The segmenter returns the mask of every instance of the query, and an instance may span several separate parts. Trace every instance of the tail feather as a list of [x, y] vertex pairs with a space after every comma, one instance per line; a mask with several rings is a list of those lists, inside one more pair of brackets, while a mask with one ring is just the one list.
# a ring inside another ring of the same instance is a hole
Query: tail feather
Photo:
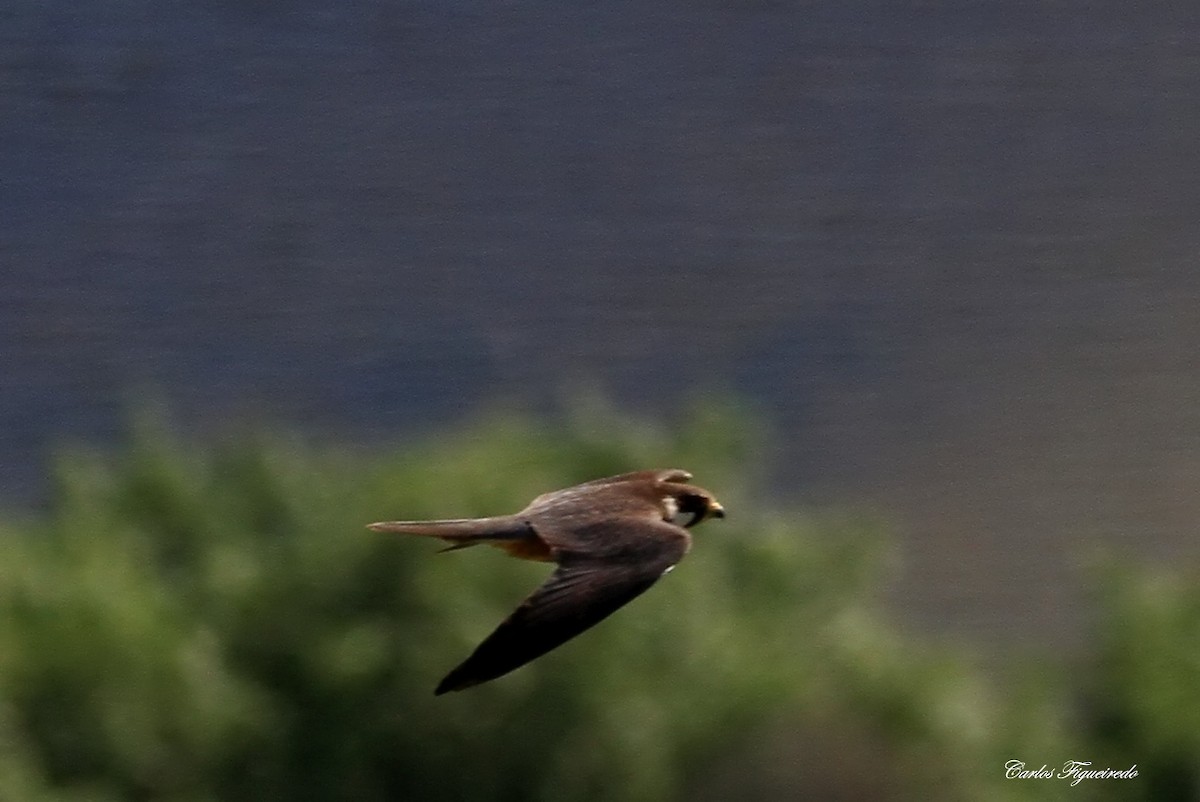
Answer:
[[389, 521], [369, 524], [368, 528], [375, 532], [395, 533], [439, 538], [451, 545], [440, 551], [448, 551], [467, 547], [485, 541], [519, 540], [531, 537], [534, 533], [528, 523], [514, 516], [500, 516], [491, 518], [420, 521]]
[[438, 549], [437, 553], [444, 553], [477, 545], [482, 541], [479, 539], [469, 539], [453, 543], [450, 545], [440, 549]]

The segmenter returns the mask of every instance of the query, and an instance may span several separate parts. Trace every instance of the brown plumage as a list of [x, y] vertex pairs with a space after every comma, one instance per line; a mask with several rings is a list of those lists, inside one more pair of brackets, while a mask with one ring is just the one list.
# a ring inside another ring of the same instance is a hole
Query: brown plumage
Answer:
[[[691, 474], [680, 469], [640, 471], [596, 480], [541, 495], [517, 514], [475, 519], [370, 523], [371, 530], [441, 538], [450, 544], [444, 552], [484, 543], [503, 549], [516, 558], [556, 562], [554, 573], [481, 643], [473, 653], [442, 680], [434, 693], [460, 690], [502, 676], [558, 646], [591, 627], [649, 588], [687, 553], [692, 542], [687, 528], [710, 517], [724, 517], [724, 510], [708, 491], [690, 484]], [[674, 522], [679, 515], [691, 515], [681, 525]]]

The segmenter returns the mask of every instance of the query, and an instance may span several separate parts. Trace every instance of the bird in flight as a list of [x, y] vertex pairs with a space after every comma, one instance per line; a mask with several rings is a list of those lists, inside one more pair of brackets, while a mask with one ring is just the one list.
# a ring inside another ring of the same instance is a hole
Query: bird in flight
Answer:
[[599, 479], [538, 496], [520, 513], [485, 518], [424, 521], [394, 521], [369, 524], [370, 530], [441, 538], [450, 544], [443, 552], [484, 543], [502, 549], [517, 558], [557, 563], [555, 571], [458, 666], [438, 684], [435, 694], [464, 689], [499, 677], [531, 661], [590, 628], [651, 587], [689, 551], [692, 539], [687, 529], [710, 517], [724, 517], [724, 509], [708, 491], [688, 483], [693, 475], [682, 469], [640, 471]]

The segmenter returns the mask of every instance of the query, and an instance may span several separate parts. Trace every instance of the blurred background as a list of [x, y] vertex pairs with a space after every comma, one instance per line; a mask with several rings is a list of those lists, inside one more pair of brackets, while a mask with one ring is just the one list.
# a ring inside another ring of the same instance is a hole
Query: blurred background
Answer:
[[[207, 444], [259, 424], [298, 435], [306, 445], [264, 448], [262, 476], [286, 475], [302, 453], [400, 454], [407, 481], [460, 453], [435, 447], [476, 437], [482, 450], [436, 477], [485, 483], [480, 497], [428, 484], [429, 515], [494, 512], [568, 480], [686, 457], [713, 470], [701, 483], [756, 510], [816, 510], [871, 518], [886, 541], [868, 589], [898, 637], [962, 645], [988, 682], [1032, 654], [1091, 660], [1106, 624], [1095, 603], [1097, 562], [1194, 568], [1200, 475], [1200, 270], [1200, 199], [1196, 99], [1200, 94], [1200, 17], [1174, 4], [984, 2], [602, 2], [573, 7], [514, 2], [39, 2], [11, 0], [0, 11], [0, 491], [19, 542], [54, 539], [73, 503], [148, 538], [207, 543], [201, 509], [227, 509], [206, 494], [227, 465]], [[1196, 798], [1196, 742], [1164, 735], [1177, 781], [1152, 798]], [[106, 798], [202, 798], [139, 776], [139, 786], [85, 786]], [[382, 489], [333, 525], [414, 515]], [[169, 410], [168, 433], [128, 435], [129, 421], [150, 399]], [[450, 661], [515, 599], [501, 595], [445, 653]], [[73, 773], [46, 756], [27, 788], [60, 788]], [[104, 468], [56, 458], [79, 445], [125, 455]], [[813, 746], [776, 720], [770, 742], [792, 757]], [[548, 433], [591, 456], [577, 460], [531, 447]], [[855, 734], [841, 753], [869, 763], [881, 746]], [[531, 784], [509, 777], [505, 798], [531, 798]], [[273, 530], [243, 504], [228, 518]], [[1088, 732], [1128, 733], [1130, 713]], [[806, 786], [789, 774], [760, 798]], [[48, 726], [51, 756], [72, 729]], [[746, 758], [726, 776], [765, 776]], [[43, 548], [49, 565], [83, 545]], [[1161, 709], [1191, 700], [1177, 682]], [[654, 799], [670, 781], [637, 792]]]

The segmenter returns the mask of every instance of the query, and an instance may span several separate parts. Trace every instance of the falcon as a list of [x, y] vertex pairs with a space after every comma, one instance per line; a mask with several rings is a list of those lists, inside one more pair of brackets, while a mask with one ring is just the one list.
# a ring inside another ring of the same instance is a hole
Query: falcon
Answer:
[[724, 518], [724, 510], [710, 492], [689, 483], [693, 475], [680, 469], [638, 471], [595, 480], [539, 496], [517, 514], [471, 519], [378, 522], [368, 525], [370, 530], [440, 538], [449, 544], [442, 552], [483, 544], [497, 547], [516, 558], [557, 563], [553, 573], [459, 665], [438, 684], [435, 695], [461, 690], [498, 678], [545, 654], [601, 621], [649, 588], [690, 550], [692, 538], [687, 529], [711, 517]]

